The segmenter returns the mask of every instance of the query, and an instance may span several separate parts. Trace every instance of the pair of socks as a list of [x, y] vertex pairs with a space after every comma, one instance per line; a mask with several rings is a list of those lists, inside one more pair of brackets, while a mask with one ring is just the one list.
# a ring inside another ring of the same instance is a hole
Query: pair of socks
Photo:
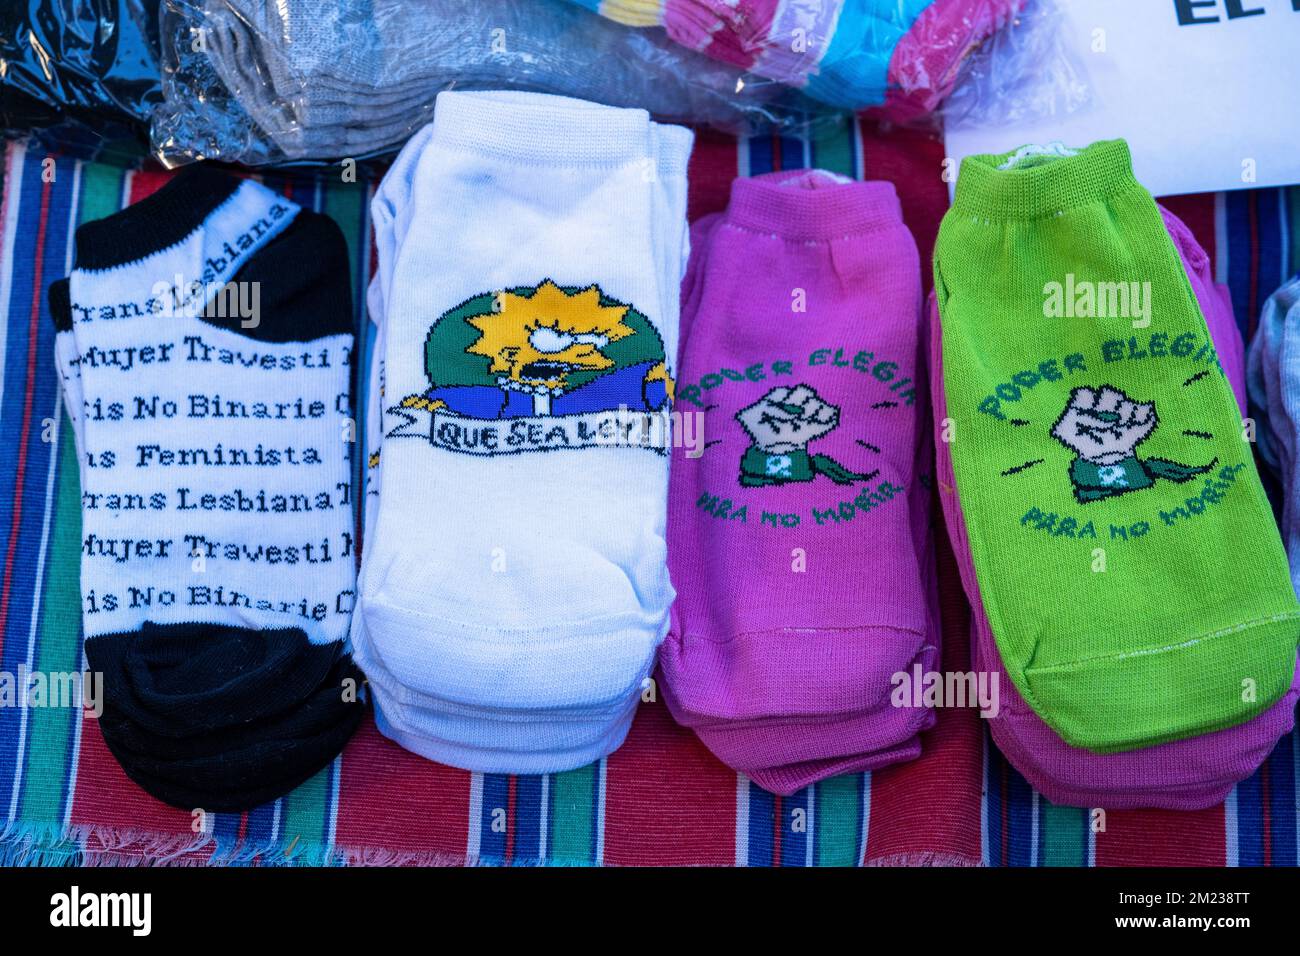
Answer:
[[351, 314], [346, 245], [336, 225], [261, 186], [199, 165], [183, 171], [151, 197], [77, 230], [74, 272], [49, 288], [63, 401], [75, 431], [82, 493], [81, 589], [87, 665], [103, 677], [105, 704], [100, 724], [106, 743], [130, 778], [166, 803], [189, 809], [242, 811], [283, 795], [333, 760], [361, 720], [360, 675], [345, 648], [356, 581], [348, 441]]
[[[667, 427], [675, 376], [680, 284], [686, 261], [685, 172], [693, 137], [688, 130], [651, 123], [648, 114], [535, 93], [441, 93], [433, 122], [407, 145], [381, 184], [372, 205], [378, 268], [368, 296], [376, 337], [369, 415], [371, 440], [360, 612], [352, 629], [357, 658], [367, 674], [381, 731], [407, 748], [437, 761], [481, 772], [538, 773], [568, 770], [601, 758], [621, 744], [650, 675], [673, 597], [666, 564]], [[640, 440], [647, 425], [663, 428], [661, 444]]]
[[[627, 37], [624, 28], [568, 5], [547, 8], [511, 0], [431, 0], [415, 4], [392, 0], [352, 0], [326, 8], [252, 0], [207, 0], [202, 19], [206, 57], [225, 86], [258, 125], [289, 158], [359, 156], [395, 149], [430, 120], [438, 90], [513, 86], [575, 96], [594, 95], [613, 105], [642, 106], [661, 116], [731, 126], [742, 123], [742, 104], [736, 96], [739, 74], [656, 36]], [[748, 95], [755, 107], [769, 97]]]
[[683, 339], [677, 401], [683, 431], [698, 440], [674, 451], [669, 512], [669, 562], [678, 596], [661, 656], [662, 690], [671, 712], [723, 761], [773, 792], [788, 794], [826, 777], [914, 758], [935, 713], [894, 690], [938, 666], [938, 628], [930, 515], [930, 450], [920, 319], [920, 275], [917, 251], [890, 183], [856, 183], [822, 170], [736, 179], [726, 212], [701, 219], [692, 227], [692, 259], [683, 288]]
[[1300, 518], [1297, 514], [1295, 492], [1297, 425], [1300, 420], [1300, 346], [1296, 343], [1300, 330], [1300, 276], [1281, 286], [1266, 302], [1249, 349], [1247, 376], [1250, 400], [1262, 417], [1258, 424], [1257, 444], [1262, 458], [1282, 484], [1282, 532], [1289, 558], [1293, 584], [1300, 588]]
[[1069, 745], [1103, 754], [1133, 750], [1238, 726], [1272, 708], [1291, 688], [1300, 618], [1277, 530], [1260, 484], [1233, 392], [1186, 273], [1157, 206], [1133, 176], [1126, 144], [1109, 140], [1080, 151], [1022, 151], [965, 159], [953, 207], [943, 220], [934, 258], [947, 412], [944, 422], [979, 594], [1005, 670], [1033, 711]]
[[[963, 583], [972, 606], [972, 644], [975, 669], [997, 674], [1001, 694], [999, 712], [989, 718], [990, 731], [999, 748], [1036, 790], [1056, 804], [1115, 809], [1149, 808], [1195, 810], [1222, 803], [1234, 785], [1257, 768], [1280, 738], [1293, 729], [1297, 684], [1261, 716], [1237, 726], [1197, 737], [1127, 752], [1101, 755], [1067, 745], [1031, 710], [1006, 676], [980, 599], [947, 443], [936, 442], [939, 492]], [[1182, 222], [1162, 208], [1163, 219], [1183, 263], [1239, 408], [1244, 406], [1244, 364], [1241, 341], [1225, 288], [1213, 284], [1208, 257]], [[933, 398], [937, 423], [948, 417], [942, 386], [943, 377], [939, 318], [933, 296], [930, 303]]]

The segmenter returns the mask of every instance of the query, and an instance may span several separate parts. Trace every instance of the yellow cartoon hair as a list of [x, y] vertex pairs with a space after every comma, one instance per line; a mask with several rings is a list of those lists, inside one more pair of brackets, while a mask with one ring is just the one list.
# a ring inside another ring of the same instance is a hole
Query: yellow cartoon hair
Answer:
[[629, 309], [627, 305], [607, 306], [600, 304], [600, 289], [595, 284], [569, 295], [549, 279], [541, 283], [530, 297], [503, 291], [497, 294], [493, 312], [468, 319], [468, 323], [480, 332], [480, 336], [465, 352], [490, 357], [495, 365], [503, 348], [525, 346], [531, 331], [542, 326], [569, 334], [600, 334], [612, 342], [634, 334], [634, 330], [623, 321]]

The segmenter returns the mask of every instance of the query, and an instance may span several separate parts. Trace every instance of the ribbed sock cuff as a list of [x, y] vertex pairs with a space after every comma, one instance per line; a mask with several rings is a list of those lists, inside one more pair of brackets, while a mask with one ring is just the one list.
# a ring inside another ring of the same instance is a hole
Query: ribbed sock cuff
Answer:
[[110, 216], [81, 225], [76, 232], [76, 268], [83, 270], [103, 270], [138, 260], [180, 242], [201, 226], [211, 213], [233, 195], [244, 180], [209, 165], [198, 164], [186, 167], [156, 192]]
[[894, 227], [902, 223], [900, 204], [893, 183], [881, 181], [866, 182], [842, 181], [823, 171], [782, 172], [736, 179], [733, 183], [725, 221], [734, 226], [793, 240], [822, 241]]
[[439, 93], [435, 104], [434, 141], [443, 146], [471, 151], [480, 155], [523, 164], [548, 165], [585, 165], [626, 162], [651, 157], [650, 118], [646, 110], [606, 107], [566, 97], [545, 94], [514, 92], [452, 92]]
[[1134, 177], [1129, 149], [1126, 141], [1117, 139], [1097, 142], [1071, 155], [1024, 152], [1021, 162], [1007, 168], [1001, 168], [1026, 147], [1000, 154], [982, 154], [965, 157], [961, 165], [952, 212], [984, 218], [1025, 220], [1053, 216], [1065, 210], [1101, 201], [1130, 190], [1143, 188]]

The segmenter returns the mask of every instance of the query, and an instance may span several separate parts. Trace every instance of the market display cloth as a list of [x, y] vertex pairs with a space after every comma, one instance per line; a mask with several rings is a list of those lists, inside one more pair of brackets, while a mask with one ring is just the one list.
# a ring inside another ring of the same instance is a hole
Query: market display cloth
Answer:
[[[208, 814], [197, 834], [192, 814], [159, 804], [130, 782], [109, 753], [93, 718], [74, 707], [0, 707], [0, 864], [293, 863], [837, 865], [868, 864], [1049, 865], [1297, 865], [1299, 734], [1284, 738], [1257, 774], [1238, 786], [1223, 805], [1199, 812], [1111, 811], [1096, 833], [1087, 810], [1053, 806], [1034, 793], [989, 742], [975, 710], [942, 710], [917, 762], [833, 779], [784, 797], [773, 796], [722, 765], [686, 730], [674, 725], [661, 701], [641, 705], [626, 745], [602, 762], [562, 774], [520, 777], [462, 772], [421, 759], [379, 736], [370, 719], [334, 763], [284, 799], [245, 814]], [[84, 666], [79, 588], [80, 494], [72, 431], [60, 405], [46, 287], [70, 271], [74, 228], [151, 194], [168, 175], [55, 159], [52, 176], [42, 174], [42, 156], [10, 144], [4, 158], [4, 195], [0, 212], [0, 343], [0, 586], [0, 679], [78, 671]], [[691, 219], [724, 208], [733, 176], [817, 166], [859, 178], [892, 180], [907, 219], [926, 263], [947, 199], [940, 141], [917, 131], [880, 134], [866, 124], [802, 139], [701, 137], [691, 167]], [[1232, 292], [1235, 313], [1248, 339], [1267, 295], [1300, 268], [1300, 188], [1182, 197], [1166, 204], [1191, 227]], [[267, 175], [263, 181], [301, 205], [334, 217], [349, 241], [355, 302], [364, 303], [371, 256], [367, 185], [301, 175]], [[945, 536], [939, 533], [944, 670], [969, 669], [968, 612]]]

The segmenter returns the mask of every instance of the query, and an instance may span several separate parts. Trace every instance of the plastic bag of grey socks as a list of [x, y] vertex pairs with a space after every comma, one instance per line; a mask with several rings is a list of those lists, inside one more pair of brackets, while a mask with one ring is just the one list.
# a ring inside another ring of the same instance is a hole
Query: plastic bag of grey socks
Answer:
[[630, 30], [577, 6], [533, 0], [347, 0], [324, 6], [295, 0], [164, 0], [161, 29], [164, 103], [155, 113], [151, 133], [153, 151], [166, 165], [178, 165], [201, 157], [251, 165], [373, 157], [393, 152], [413, 133], [431, 120], [435, 95], [444, 89], [513, 89], [575, 96], [614, 106], [641, 107], [663, 120], [710, 125], [736, 134], [808, 122], [812, 114], [829, 123], [843, 120], [778, 83], [756, 77], [683, 48], [657, 30]]

